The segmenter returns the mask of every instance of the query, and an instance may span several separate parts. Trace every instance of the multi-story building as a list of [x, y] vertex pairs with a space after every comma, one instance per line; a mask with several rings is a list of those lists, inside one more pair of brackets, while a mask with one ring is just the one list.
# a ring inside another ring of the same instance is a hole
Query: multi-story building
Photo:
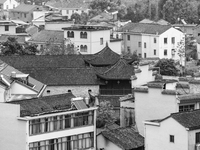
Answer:
[[79, 47], [80, 53], [83, 54], [94, 54], [98, 52], [103, 49], [106, 45], [106, 43], [108, 44], [111, 49], [115, 52], [119, 54], [121, 54], [121, 39], [111, 39], [110, 35], [111, 33], [111, 28], [103, 26], [99, 26], [81, 25], [73, 25], [75, 26], [64, 28], [63, 27], [64, 33], [64, 38], [67, 40], [71, 41], [75, 46]]
[[40, 6], [34, 5], [21, 4], [19, 5], [15, 8], [11, 10], [10, 11], [9, 17], [12, 19], [22, 20], [23, 21], [28, 23], [32, 21], [33, 19], [33, 11], [36, 10], [41, 10], [42, 8]]
[[162, 149], [169, 150], [173, 149], [180, 150], [199, 150], [200, 148], [200, 116], [200, 109], [188, 112], [173, 113], [165, 118], [154, 120], [144, 121], [145, 127], [145, 149], [148, 150], [158, 150]]
[[68, 150], [84, 149], [91, 150], [96, 150], [96, 111], [97, 107], [88, 107], [82, 98], [76, 98], [70, 93], [67, 94], [57, 95], [31, 99], [15, 101], [0, 104], [0, 108], [2, 112], [0, 116], [4, 121], [1, 123], [0, 130], [1, 133], [0, 136], [2, 140], [0, 141], [1, 149], [8, 150], [14, 149], [17, 150]]
[[1, 1], [0, 2], [0, 9], [6, 10], [11, 9], [13, 9], [19, 5], [19, 3], [15, 0], [3, 0]]
[[178, 80], [174, 80], [170, 80], [156, 81], [150, 82], [145, 86], [139, 86], [134, 88], [135, 104], [135, 117], [136, 125], [139, 131], [143, 136], [144, 134], [144, 126], [143, 122], [146, 120], [162, 119], [168, 116], [172, 113], [186, 111], [194, 110], [195, 109], [199, 109], [200, 104], [199, 101], [199, 81], [197, 80], [192, 80], [188, 82], [182, 82], [179, 78], [179, 82]]
[[134, 53], [132, 52], [136, 52], [140, 57], [145, 58], [158, 58], [163, 59], [161, 58], [166, 58], [170, 59], [171, 58], [176, 60], [180, 60], [179, 51], [179, 45], [181, 41], [184, 46], [185, 41], [185, 37], [184, 33], [179, 30], [176, 29], [169, 25], [149, 24], [148, 22], [147, 24], [143, 23], [128, 23], [128, 24], [123, 27], [122, 27], [121, 31], [123, 31], [124, 51]]
[[49, 1], [44, 5], [52, 9], [58, 10], [60, 11], [62, 16], [66, 19], [71, 19], [72, 14], [76, 13], [80, 15], [83, 13], [83, 12], [88, 14], [89, 12], [89, 6], [90, 2], [87, 0], [72, 0], [74, 1], [68, 0], [64, 1], [60, 0], [56, 1]]
[[0, 34], [16, 34], [16, 26], [18, 26], [14, 23], [10, 21], [6, 20], [1, 20], [0, 23]]
[[29, 74], [25, 74], [5, 63], [2, 63], [1, 61], [0, 70], [0, 76], [1, 74], [0, 81], [0, 102], [4, 102], [22, 99], [37, 97], [40, 97], [45, 89], [46, 87], [46, 85], [35, 79], [29, 76]]

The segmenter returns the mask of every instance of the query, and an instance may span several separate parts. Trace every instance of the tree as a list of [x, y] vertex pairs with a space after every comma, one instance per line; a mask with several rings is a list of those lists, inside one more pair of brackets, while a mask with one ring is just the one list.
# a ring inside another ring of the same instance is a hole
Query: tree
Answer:
[[112, 10], [116, 10], [117, 6], [117, 3], [113, 2], [110, 0], [93, 0], [90, 5], [90, 8], [94, 10], [94, 9], [99, 10], [102, 12], [105, 10], [109, 9]]
[[163, 75], [173, 76], [177, 76], [179, 71], [178, 70], [176, 67], [175, 63], [173, 59], [160, 59], [155, 66], [155, 67], [159, 67], [160, 69], [160, 74]]
[[198, 21], [198, 15], [197, 8], [195, 4], [196, 3], [192, 3], [187, 0], [167, 0], [165, 4], [163, 5], [163, 9], [162, 14], [164, 19], [165, 19], [171, 23], [173, 23], [171, 24], [177, 23], [179, 17], [179, 21], [181, 19], [183, 19], [188, 23], [197, 23]]
[[87, 24], [87, 23], [89, 19], [89, 17], [87, 13], [83, 12], [82, 12], [80, 16], [81, 18], [81, 24]]
[[72, 21], [74, 18], [75, 22], [73, 23], [77, 24], [81, 24], [81, 16], [77, 13], [73, 13], [71, 16]]
[[107, 123], [114, 123], [116, 120], [114, 108], [110, 103], [109, 101], [103, 101], [101, 102], [100, 103], [100, 104], [99, 108], [97, 112], [97, 121], [98, 123], [97, 122], [98, 127], [102, 127]]
[[74, 44], [69, 40], [63, 40], [63, 43], [61, 44], [55, 44], [55, 38], [51, 38], [51, 39], [48, 40], [50, 41], [47, 41], [43, 48], [40, 49], [41, 56], [42, 55], [62, 55], [73, 54], [77, 54], [78, 48], [74, 46]]
[[2, 42], [1, 45], [1, 55], [34, 55], [38, 52], [37, 47], [35, 44], [30, 44], [26, 43], [23, 45], [18, 43], [17, 39], [14, 37], [8, 37], [7, 41], [6, 42]]

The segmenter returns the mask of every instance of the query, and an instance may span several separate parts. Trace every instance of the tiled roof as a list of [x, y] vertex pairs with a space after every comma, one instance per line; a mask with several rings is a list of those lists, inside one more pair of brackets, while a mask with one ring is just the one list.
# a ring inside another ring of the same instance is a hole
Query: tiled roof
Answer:
[[152, 34], [159, 34], [159, 35], [163, 33], [169, 29], [171, 28], [171, 26], [163, 25], [153, 24], [137, 23], [129, 23], [127, 24], [119, 30], [122, 31], [127, 31], [133, 33], [137, 33]]
[[[22, 56], [0, 56], [0, 60], [1, 60], [12, 66], [17, 69], [22, 70], [34, 69], [49, 68], [85, 68], [86, 66], [82, 55], [26, 55]], [[86, 57], [88, 56], [83, 56]]]
[[200, 102], [200, 93], [192, 93], [190, 94], [186, 94], [178, 96], [178, 98], [180, 101], [193, 100], [199, 100]]
[[191, 130], [200, 129], [200, 109], [197, 110], [186, 112], [177, 113], [171, 114], [171, 117], [180, 123], [180, 124], [186, 128], [190, 128], [188, 129]]
[[54, 44], [62, 44], [64, 39], [64, 33], [63, 31], [49, 30], [43, 30], [39, 32], [38, 32], [32, 36], [33, 37], [29, 40], [28, 41], [28, 42], [37, 43], [43, 43], [50, 42]]
[[102, 12], [102, 13], [90, 19], [89, 21], [100, 21], [98, 22], [105, 21], [109, 21], [113, 19], [113, 16], [112, 15], [108, 13]]
[[113, 79], [130, 80], [132, 76], [135, 76], [134, 67], [128, 64], [127, 63], [124, 59], [120, 59], [118, 62], [109, 69], [103, 73], [102, 74], [98, 74], [99, 77], [105, 79], [111, 79], [111, 80]]
[[38, 32], [38, 27], [34, 25], [30, 26], [27, 28], [26, 29], [27, 34], [31, 35], [31, 36]]
[[21, 117], [28, 116], [32, 116], [40, 114], [52, 113], [58, 111], [63, 111], [67, 110], [71, 108], [71, 98], [72, 98], [76, 97], [70, 93], [66, 93], [66, 94], [55, 95], [51, 96], [45, 96], [43, 97], [30, 99], [14, 101], [10, 102], [7, 103], [16, 104], [20, 105], [20, 115]]
[[40, 6], [34, 5], [21, 4], [19, 5], [15, 8], [10, 11], [17, 12], [28, 12], [38, 7], [39, 9], [39, 7]]
[[128, 150], [139, 148], [143, 147], [144, 145], [144, 139], [140, 134], [130, 127], [122, 127], [124, 128], [119, 128], [111, 130], [102, 131], [102, 135], [105, 137], [113, 143], [120, 147], [120, 148]]
[[18, 43], [23, 44], [24, 44], [25, 40], [25, 36], [19, 35], [10, 35], [2, 34], [0, 37], [0, 42], [6, 42], [9, 36], [10, 37], [16, 38]]
[[[34, 86], [30, 88], [34, 90], [39, 94], [42, 89], [43, 89], [45, 85], [32, 77], [31, 75], [28, 79], [28, 82]], [[5, 75], [5, 78], [7, 75], [7, 79], [11, 80], [10, 79], [11, 74], [13, 71], [19, 74], [21, 74], [23, 73], [18, 70], [8, 65], [4, 65], [6, 66], [0, 71], [1, 73], [1, 74]]]
[[120, 55], [111, 50], [107, 45], [106, 47], [105, 47], [99, 52], [93, 55], [94, 56], [90, 59], [85, 60], [90, 64], [96, 66], [106, 66], [115, 64], [120, 58]]
[[104, 95], [106, 96], [100, 95], [98, 97], [99, 102], [105, 101], [109, 101], [112, 106], [116, 107], [120, 107], [120, 101], [119, 100], [121, 96], [113, 96], [115, 95], [111, 96], [110, 95], [108, 96]]
[[67, 5], [68, 2], [69, 4], [69, 0], [51, 0], [46, 3], [45, 4], [46, 6], [50, 6], [51, 7], [60, 9], [61, 8]]
[[144, 86], [142, 86], [138, 87], [140, 86], [134, 88], [134, 92], [148, 93], [148, 87]]
[[100, 84], [97, 79], [97, 77], [93, 69], [91, 68], [46, 68], [44, 69], [36, 69], [23, 70], [24, 73], [29, 73], [30, 75], [31, 76], [40, 81], [44, 83], [48, 86], [74, 85], [98, 85]]

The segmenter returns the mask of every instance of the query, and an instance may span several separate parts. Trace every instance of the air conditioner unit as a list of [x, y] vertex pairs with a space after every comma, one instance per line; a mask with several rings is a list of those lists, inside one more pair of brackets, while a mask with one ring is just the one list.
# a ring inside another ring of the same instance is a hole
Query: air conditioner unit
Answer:
[[195, 145], [195, 150], [200, 150], [200, 143], [199, 143]]

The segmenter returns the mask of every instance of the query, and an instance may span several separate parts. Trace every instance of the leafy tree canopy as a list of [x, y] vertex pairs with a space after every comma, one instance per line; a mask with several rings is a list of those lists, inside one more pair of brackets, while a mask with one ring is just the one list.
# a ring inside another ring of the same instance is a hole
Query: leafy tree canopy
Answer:
[[37, 47], [35, 44], [30, 44], [26, 43], [23, 45], [18, 43], [17, 39], [13, 37], [8, 37], [7, 41], [6, 42], [2, 42], [1, 45], [1, 50], [0, 54], [3, 55], [34, 55], [38, 52]]
[[97, 126], [99, 127], [103, 127], [106, 123], [110, 123], [110, 122], [114, 123], [116, 120], [114, 108], [110, 103], [109, 101], [102, 101], [104, 102], [100, 102], [100, 104], [99, 108], [97, 112]]
[[159, 67], [160, 69], [160, 73], [161, 75], [176, 76], [178, 75], [178, 69], [176, 67], [175, 63], [173, 59], [160, 59], [155, 66], [155, 67]]

